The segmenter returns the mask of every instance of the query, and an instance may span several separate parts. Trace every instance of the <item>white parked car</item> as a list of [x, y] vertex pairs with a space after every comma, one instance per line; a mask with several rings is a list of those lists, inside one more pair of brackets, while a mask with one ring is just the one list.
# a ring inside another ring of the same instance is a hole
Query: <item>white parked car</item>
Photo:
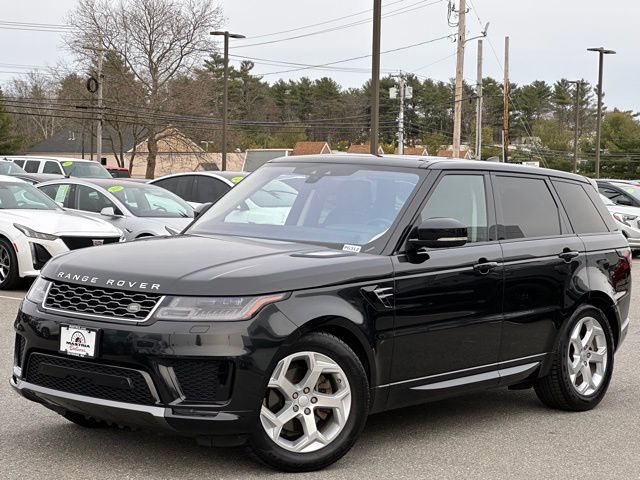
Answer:
[[87, 178], [103, 178], [108, 179], [112, 177], [108, 170], [98, 162], [90, 160], [61, 157], [45, 157], [23, 156], [4, 156], [3, 158], [14, 163], [24, 169], [26, 173], [43, 174], [56, 174], [70, 177]]
[[627, 239], [634, 254], [640, 252], [640, 207], [620, 205], [615, 203], [603, 194], [599, 195], [607, 208], [611, 213], [619, 229]]
[[37, 276], [46, 262], [54, 256], [74, 249], [118, 242], [123, 238], [123, 233], [106, 221], [64, 211], [59, 205], [37, 189], [24, 181], [13, 177], [0, 176], [0, 289], [14, 288], [21, 278]]

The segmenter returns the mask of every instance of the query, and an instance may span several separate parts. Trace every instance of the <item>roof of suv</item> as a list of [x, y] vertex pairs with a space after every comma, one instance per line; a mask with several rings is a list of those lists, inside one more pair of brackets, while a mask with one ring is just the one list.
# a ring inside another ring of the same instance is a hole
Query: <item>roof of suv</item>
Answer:
[[324, 155], [313, 155], [281, 157], [269, 161], [268, 163], [317, 163], [326, 162], [342, 164], [346, 163], [363, 165], [412, 168], [438, 168], [495, 171], [544, 175], [548, 175], [588, 183], [589, 181], [586, 177], [571, 173], [557, 170], [513, 164], [471, 160], [454, 159], [432, 156], [377, 155], [354, 154], [328, 154]]

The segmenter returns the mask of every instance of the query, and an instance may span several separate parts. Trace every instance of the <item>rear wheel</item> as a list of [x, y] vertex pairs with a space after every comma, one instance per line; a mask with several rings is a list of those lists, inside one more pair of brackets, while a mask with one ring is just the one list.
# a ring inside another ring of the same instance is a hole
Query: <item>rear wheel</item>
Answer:
[[583, 411], [591, 409], [598, 405], [606, 393], [611, 379], [614, 361], [613, 352], [614, 348], [613, 335], [609, 324], [601, 311], [591, 306], [585, 306], [578, 310], [563, 329], [559, 347], [554, 356], [553, 365], [549, 374], [536, 382], [535, 391], [542, 402], [552, 408], [573, 411]]
[[364, 427], [369, 407], [369, 395], [367, 378], [362, 365], [355, 353], [340, 339], [326, 333], [315, 333], [302, 338], [277, 364], [271, 374], [261, 408], [259, 425], [251, 440], [252, 449], [261, 460], [273, 467], [286, 471], [308, 471], [320, 469], [340, 459], [353, 445]]
[[17, 257], [11, 243], [4, 239], [0, 239], [0, 289], [6, 289], [15, 288], [20, 281]]

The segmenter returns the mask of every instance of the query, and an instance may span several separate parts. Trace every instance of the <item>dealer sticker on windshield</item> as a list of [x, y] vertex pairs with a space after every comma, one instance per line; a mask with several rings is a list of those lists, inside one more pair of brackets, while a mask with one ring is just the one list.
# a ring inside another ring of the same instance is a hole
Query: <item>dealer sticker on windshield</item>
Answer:
[[357, 245], [355, 245], [345, 244], [342, 250], [345, 251], [358, 253], [360, 252], [362, 247]]
[[97, 331], [75, 326], [60, 326], [60, 352], [79, 357], [92, 358], [95, 356]]

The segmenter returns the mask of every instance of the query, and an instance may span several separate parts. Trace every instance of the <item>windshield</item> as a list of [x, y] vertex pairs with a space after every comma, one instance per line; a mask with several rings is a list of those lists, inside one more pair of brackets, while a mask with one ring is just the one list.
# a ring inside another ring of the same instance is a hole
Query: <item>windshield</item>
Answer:
[[260, 169], [248, 176], [201, 216], [188, 231], [194, 234], [223, 234], [324, 244], [341, 248], [355, 247], [356, 251], [383, 236], [395, 222], [401, 209], [418, 183], [419, 177], [417, 173], [400, 169], [395, 171], [366, 166], [327, 164], [303, 164], [298, 166], [272, 165]]
[[618, 183], [614, 183], [612, 184], [620, 188], [633, 197], [638, 200], [640, 200], [640, 187], [634, 185], [628, 184]]
[[134, 184], [125, 184], [124, 181], [122, 185], [115, 185], [107, 188], [107, 190], [120, 200], [129, 209], [133, 215], [140, 217], [185, 218], [193, 218], [194, 214], [193, 208], [183, 200], [172, 193], [159, 187], [147, 186], [138, 186]]
[[82, 162], [66, 161], [61, 164], [66, 175], [71, 177], [86, 178], [104, 178], [108, 179], [112, 177], [108, 171], [100, 164], [95, 162]]
[[27, 172], [17, 165], [12, 162], [6, 161], [0, 161], [0, 175], [6, 175], [23, 174]]
[[4, 183], [6, 184], [0, 184], [0, 210], [12, 209], [33, 210], [56, 210], [60, 208], [54, 201], [31, 185], [19, 183], [21, 184]]

